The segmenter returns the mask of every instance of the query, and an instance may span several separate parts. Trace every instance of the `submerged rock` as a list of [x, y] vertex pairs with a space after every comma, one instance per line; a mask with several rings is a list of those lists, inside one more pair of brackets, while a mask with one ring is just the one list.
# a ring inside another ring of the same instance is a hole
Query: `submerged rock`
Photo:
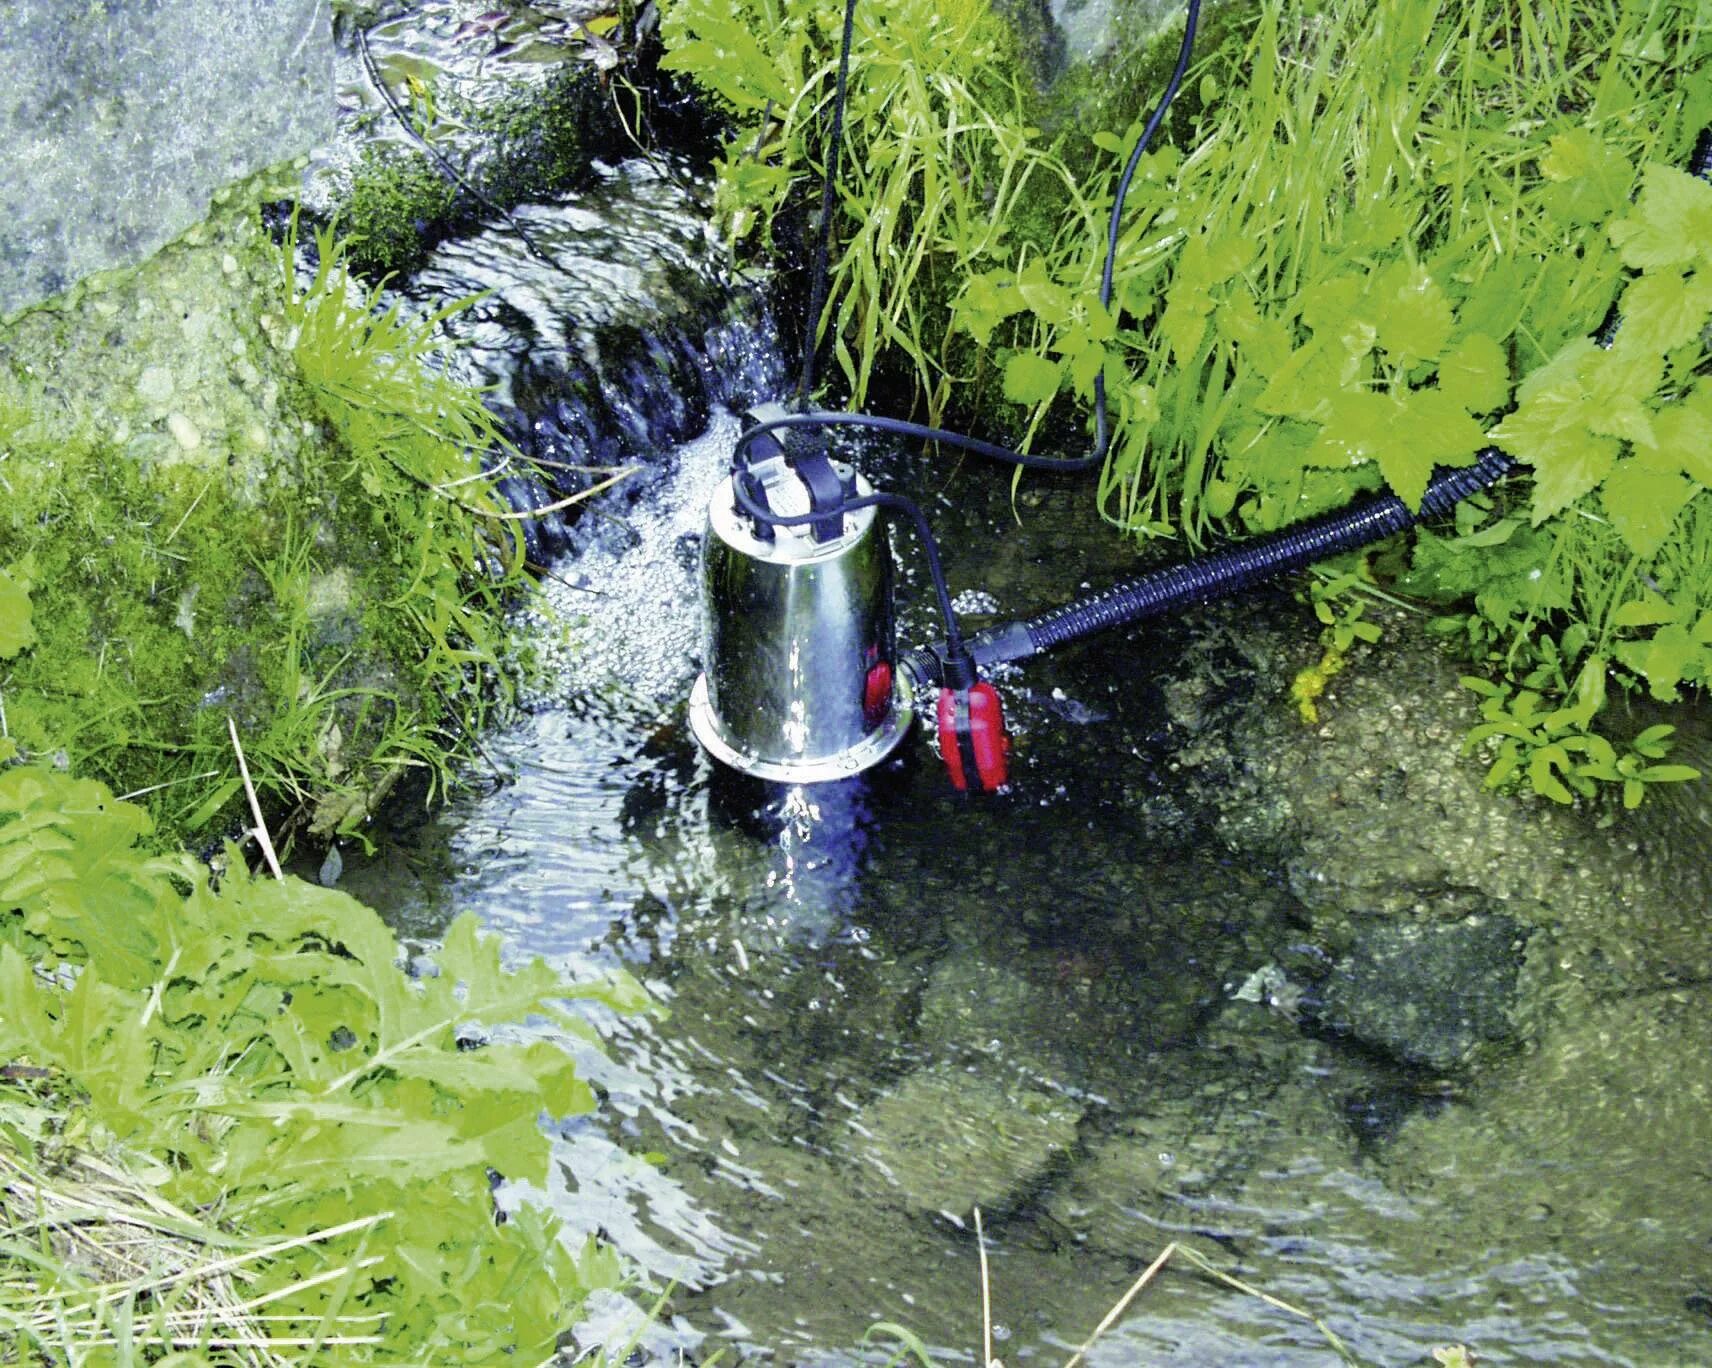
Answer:
[[1408, 1063], [1448, 1071], [1466, 1063], [1483, 1046], [1513, 1037], [1518, 979], [1528, 932], [1509, 917], [1489, 914], [1451, 923], [1383, 922], [1365, 930], [1347, 955], [1335, 964], [1323, 990], [1320, 1024]]
[[1044, 1200], [1046, 1213], [1083, 1249], [1128, 1259], [1151, 1258], [1171, 1232], [1192, 1231], [1226, 1241], [1311, 1232], [1335, 1199], [1322, 1189], [1322, 1178], [1348, 1170], [1355, 1161], [1358, 1142], [1339, 1115], [1331, 1082], [1345, 1077], [1325, 1044], [1302, 1037], [1274, 1018], [1239, 1003], [1228, 1007], [1204, 1038], [1207, 1050], [1192, 1063], [1180, 1056], [1150, 1068], [1146, 1103], [1106, 1120], [1100, 1132]]
[[906, 1209], [917, 1214], [943, 1214], [965, 1222], [974, 1206], [993, 1216], [1007, 1211], [1034, 1189], [1058, 1160], [1075, 1145], [1081, 1109], [1065, 1097], [1026, 1087], [1016, 1088], [993, 1076], [937, 1065], [908, 1075], [897, 1087], [867, 1105], [852, 1123], [845, 1145], [856, 1159], [880, 1171]]
[[1704, 986], [1608, 1002], [1582, 1000], [1544, 1031], [1537, 1047], [1499, 1071], [1465, 1104], [1406, 1120], [1384, 1158], [1395, 1185], [1438, 1213], [1437, 1226], [1455, 1231], [1455, 1249], [1479, 1253], [1488, 1266], [1502, 1268], [1509, 1259], [1574, 1269], [1577, 1302], [1599, 1308], [1604, 1343], [1621, 1343], [1624, 1361], [1654, 1363], [1706, 1362], [1704, 1321], [1690, 1343], [1682, 1337], [1693, 1325], [1681, 1316], [1712, 1288], [1712, 1252], [1707, 1245], [1704, 1216], [1712, 1200], [1712, 1179], [1706, 1165], [1706, 1119], [1712, 1104], [1712, 995]]

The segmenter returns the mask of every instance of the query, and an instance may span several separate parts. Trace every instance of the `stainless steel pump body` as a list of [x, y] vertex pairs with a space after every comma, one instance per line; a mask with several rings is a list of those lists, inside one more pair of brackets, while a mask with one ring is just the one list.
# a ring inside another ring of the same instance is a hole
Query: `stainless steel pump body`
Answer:
[[[906, 691], [894, 694], [895, 636], [892, 602], [892, 563], [883, 523], [872, 506], [843, 514], [841, 534], [816, 543], [806, 527], [779, 527], [765, 540], [737, 507], [730, 476], [712, 497], [701, 556], [704, 670], [691, 691], [690, 722], [698, 741], [719, 760], [745, 774], [785, 783], [812, 783], [848, 777], [882, 761], [904, 739], [913, 715]], [[751, 464], [775, 513], [807, 512], [808, 493], [781, 455]], [[857, 495], [869, 494], [873, 487], [858, 474], [854, 476]]]

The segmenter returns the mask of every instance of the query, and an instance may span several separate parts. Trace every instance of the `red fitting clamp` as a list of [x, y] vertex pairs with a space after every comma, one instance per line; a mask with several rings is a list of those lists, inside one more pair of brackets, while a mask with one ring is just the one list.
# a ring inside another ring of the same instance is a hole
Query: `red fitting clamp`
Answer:
[[943, 686], [939, 691], [937, 705], [937, 731], [940, 749], [953, 786], [960, 791], [992, 791], [1007, 782], [1010, 739], [1005, 730], [1001, 699], [992, 685], [982, 680], [963, 690]]

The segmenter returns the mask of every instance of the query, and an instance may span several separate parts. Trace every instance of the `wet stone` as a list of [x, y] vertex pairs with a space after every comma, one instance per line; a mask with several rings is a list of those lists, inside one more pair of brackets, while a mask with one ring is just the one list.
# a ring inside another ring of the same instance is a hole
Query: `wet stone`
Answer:
[[169, 366], [150, 366], [145, 368], [136, 385], [138, 396], [147, 403], [153, 405], [165, 404], [172, 398], [174, 391], [174, 377]]
[[1233, 1004], [1207, 1029], [1206, 1048], [1192, 1068], [1177, 1060], [1151, 1072], [1149, 1095], [1137, 1107], [1109, 1120], [1043, 1201], [1047, 1214], [1082, 1249], [1129, 1259], [1151, 1257], [1164, 1238], [1160, 1231], [1192, 1228], [1212, 1238], [1242, 1240], [1314, 1229], [1327, 1199], [1319, 1179], [1351, 1166], [1356, 1140], [1337, 1112], [1336, 1087], [1348, 1082], [1348, 1070], [1336, 1061], [1329, 1046], [1300, 1035], [1290, 1024], [1248, 1004]]
[[851, 1124], [846, 1146], [854, 1158], [878, 1171], [907, 1210], [917, 1214], [943, 1213], [965, 1221], [974, 1207], [995, 1215], [1008, 1210], [1032, 1191], [1075, 1142], [1082, 1110], [1069, 1099], [974, 1072], [938, 1066], [910, 1074], [893, 1090], [869, 1104]]
[[193, 421], [183, 413], [174, 412], [166, 419], [168, 429], [179, 446], [187, 452], [196, 450], [202, 443], [202, 434]]
[[1381, 923], [1366, 931], [1348, 955], [1336, 962], [1323, 990], [1322, 1024], [1408, 1063], [1438, 1070], [1452, 1070], [1468, 1062], [1482, 1046], [1513, 1037], [1518, 977], [1528, 932], [1503, 915], [1484, 915], [1452, 923]]

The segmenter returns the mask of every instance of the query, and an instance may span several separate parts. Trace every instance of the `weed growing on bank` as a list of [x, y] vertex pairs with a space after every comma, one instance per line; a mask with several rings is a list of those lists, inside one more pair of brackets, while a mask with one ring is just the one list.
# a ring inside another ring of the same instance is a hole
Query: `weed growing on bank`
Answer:
[[[93, 1349], [150, 1357], [183, 1350], [205, 1363], [369, 1362], [538, 1364], [550, 1358], [590, 1291], [621, 1282], [617, 1258], [596, 1244], [567, 1248], [549, 1214], [529, 1204], [497, 1216], [493, 1176], [545, 1185], [550, 1147], [541, 1120], [588, 1112], [594, 1099], [563, 1050], [538, 1033], [542, 1020], [564, 1032], [588, 1033], [563, 1001], [591, 997], [621, 1011], [641, 1007], [642, 991], [623, 975], [600, 984], [568, 984], [541, 960], [509, 971], [471, 916], [456, 921], [437, 952], [406, 970], [398, 943], [374, 913], [343, 894], [294, 880], [255, 880], [230, 848], [218, 879], [190, 857], [147, 854], [148, 815], [98, 783], [30, 764], [0, 771], [0, 1147], [0, 1204], [10, 1236], [0, 1247], [0, 1339], [54, 1362], [81, 1361]], [[495, 1037], [526, 1017], [539, 1023], [530, 1044]]]
[[204, 839], [243, 809], [227, 718], [238, 724], [256, 784], [286, 841], [295, 833], [359, 835], [378, 802], [408, 773], [431, 799], [453, 781], [492, 710], [511, 696], [503, 616], [525, 584], [516, 516], [495, 497], [489, 470], [515, 458], [476, 389], [455, 380], [437, 328], [445, 316], [416, 320], [351, 282], [342, 243], [323, 231], [316, 272], [298, 282], [293, 239], [282, 251], [260, 238], [251, 250], [269, 255], [278, 294], [262, 301], [262, 324], [285, 366], [278, 424], [297, 435], [292, 456], [260, 466], [187, 456], [149, 462], [117, 448], [93, 415], [81, 420], [54, 411], [50, 387], [0, 374], [0, 567], [8, 577], [0, 595], [28, 593], [35, 607], [28, 649], [11, 655], [0, 675], [0, 734], [27, 756], [53, 761], [146, 800], [167, 840]]

